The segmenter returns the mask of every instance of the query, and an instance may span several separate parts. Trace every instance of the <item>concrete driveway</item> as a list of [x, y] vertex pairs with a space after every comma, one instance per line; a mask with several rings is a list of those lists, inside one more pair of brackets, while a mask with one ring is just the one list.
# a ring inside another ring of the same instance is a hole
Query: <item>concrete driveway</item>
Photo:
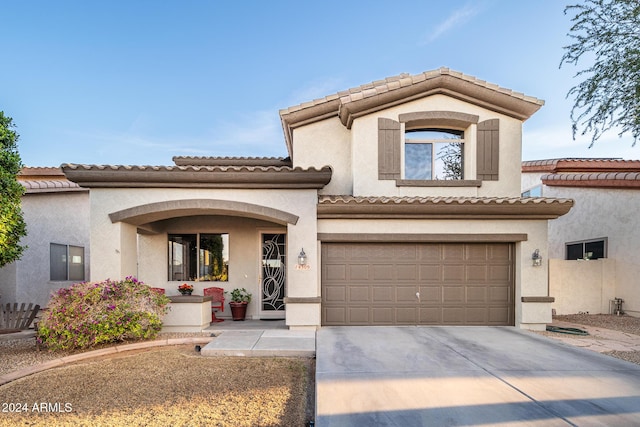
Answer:
[[640, 426], [640, 366], [614, 358], [571, 346], [528, 332], [509, 327], [324, 327], [317, 332], [316, 367], [316, 426], [475, 426], [479, 425], [522, 426]]

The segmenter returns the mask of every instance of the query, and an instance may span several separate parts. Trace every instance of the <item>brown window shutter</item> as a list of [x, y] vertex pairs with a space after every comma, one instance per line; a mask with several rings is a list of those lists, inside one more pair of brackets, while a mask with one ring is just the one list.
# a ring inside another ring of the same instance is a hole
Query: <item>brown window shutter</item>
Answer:
[[400, 179], [401, 175], [401, 130], [400, 123], [391, 119], [383, 118], [378, 118], [378, 168], [380, 180], [391, 180]]
[[499, 119], [492, 119], [478, 123], [477, 128], [477, 179], [482, 180], [499, 180]]

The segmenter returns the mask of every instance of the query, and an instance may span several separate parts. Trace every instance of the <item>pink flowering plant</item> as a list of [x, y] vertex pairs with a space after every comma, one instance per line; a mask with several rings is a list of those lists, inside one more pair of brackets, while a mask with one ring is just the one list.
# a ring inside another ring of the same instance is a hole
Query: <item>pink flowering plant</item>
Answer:
[[75, 284], [70, 287], [58, 290], [52, 297], [48, 305], [49, 309], [38, 325], [36, 340], [50, 350], [65, 350], [89, 348], [102, 343], [122, 342], [127, 340], [154, 339], [162, 326], [162, 319], [168, 310], [169, 297], [154, 291], [148, 286], [130, 276], [120, 281], [112, 281], [108, 279], [102, 282], [92, 283], [87, 282]]

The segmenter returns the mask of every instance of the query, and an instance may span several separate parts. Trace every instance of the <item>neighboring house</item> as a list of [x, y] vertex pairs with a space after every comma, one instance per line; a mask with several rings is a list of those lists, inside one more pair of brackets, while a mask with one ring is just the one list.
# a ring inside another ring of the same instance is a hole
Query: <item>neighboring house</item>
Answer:
[[204, 287], [246, 288], [255, 296], [247, 314], [251, 318], [285, 318], [289, 328], [316, 328], [322, 325], [515, 325], [522, 328], [543, 329], [551, 316], [546, 263], [533, 267], [532, 255], [538, 248], [546, 258], [547, 221], [567, 213], [573, 204], [570, 200], [520, 198], [521, 124], [543, 105], [543, 101], [444, 68], [415, 75], [402, 74], [279, 111], [289, 158], [261, 158], [175, 157], [175, 166], [105, 166], [68, 164], [61, 166], [68, 179], [91, 190], [91, 280], [135, 275], [148, 284], [165, 288], [168, 295], [177, 295], [180, 283], [191, 282], [200, 295]]
[[566, 215], [549, 222], [550, 295], [555, 297], [554, 308], [557, 314], [568, 314], [581, 312], [598, 313], [609, 313], [613, 311], [612, 299], [621, 297], [624, 301], [623, 310], [631, 315], [640, 316], [640, 265], [635, 256], [640, 250], [640, 230], [637, 219], [640, 211], [640, 160], [567, 158], [522, 162], [522, 183], [523, 195], [573, 199], [576, 206]]
[[28, 246], [21, 259], [0, 269], [0, 303], [34, 303], [46, 308], [51, 292], [89, 278], [89, 191], [68, 180], [59, 168], [35, 167], [25, 167], [18, 176], [18, 180], [26, 189], [21, 201], [24, 218], [27, 228], [27, 236], [21, 240], [21, 244]]

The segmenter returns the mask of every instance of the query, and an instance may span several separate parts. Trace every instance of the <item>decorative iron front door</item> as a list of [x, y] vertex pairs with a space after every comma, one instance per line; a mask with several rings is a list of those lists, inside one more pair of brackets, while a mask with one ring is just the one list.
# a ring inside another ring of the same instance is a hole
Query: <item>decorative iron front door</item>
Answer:
[[267, 317], [269, 313], [274, 314], [278, 312], [284, 312], [285, 307], [284, 303], [286, 280], [286, 234], [280, 234], [264, 233], [262, 236], [262, 253], [261, 306], [262, 311]]

